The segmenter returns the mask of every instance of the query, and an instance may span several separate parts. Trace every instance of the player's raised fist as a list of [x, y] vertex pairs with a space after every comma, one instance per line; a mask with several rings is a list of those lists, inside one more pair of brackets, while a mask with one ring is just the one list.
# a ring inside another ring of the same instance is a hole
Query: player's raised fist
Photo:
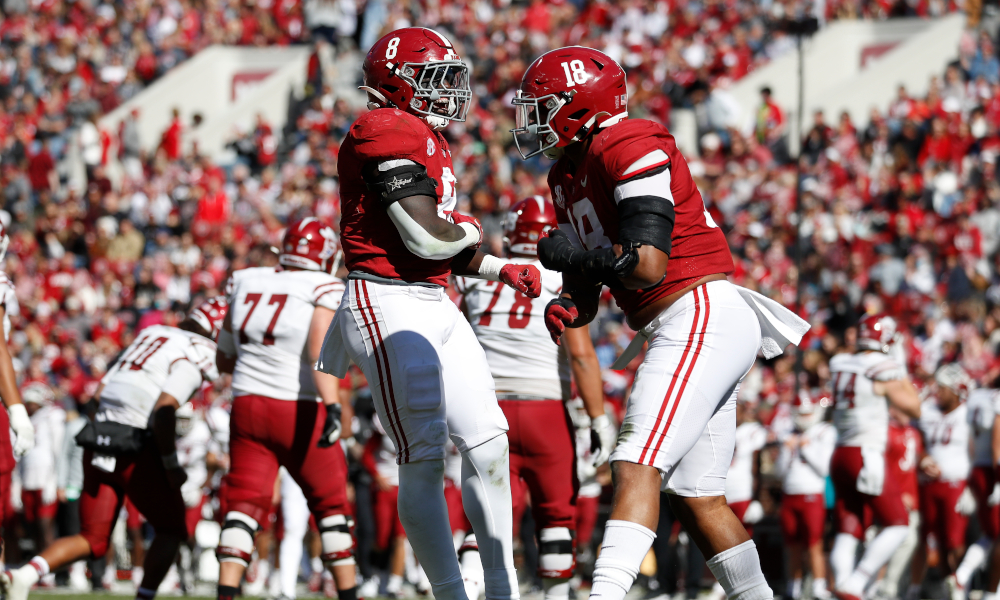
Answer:
[[541, 292], [541, 275], [539, 270], [533, 265], [522, 265], [511, 263], [501, 268], [499, 278], [506, 285], [524, 294], [530, 298], [538, 298]]
[[549, 269], [562, 272], [570, 269], [577, 250], [575, 249], [566, 233], [557, 228], [549, 230], [548, 235], [538, 241], [538, 256], [543, 266]]
[[468, 248], [477, 249], [482, 245], [483, 239], [483, 231], [481, 223], [473, 216], [465, 215], [456, 211], [451, 214], [453, 221], [456, 225], [460, 225], [462, 223], [470, 223], [478, 230], [479, 234], [478, 241], [474, 244], [469, 246]]
[[578, 316], [578, 310], [571, 299], [559, 297], [550, 301], [545, 310], [544, 317], [546, 326], [553, 340], [557, 345], [561, 345], [560, 338], [567, 326], [573, 323]]

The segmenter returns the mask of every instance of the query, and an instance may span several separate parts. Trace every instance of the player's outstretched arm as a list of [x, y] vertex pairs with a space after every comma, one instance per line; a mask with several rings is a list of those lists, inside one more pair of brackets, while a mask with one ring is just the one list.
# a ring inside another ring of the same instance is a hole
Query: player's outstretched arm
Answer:
[[426, 194], [402, 198], [387, 205], [386, 209], [408, 250], [415, 255], [425, 259], [440, 260], [453, 257], [465, 249], [471, 247], [477, 248], [482, 242], [482, 230], [477, 220], [454, 212], [455, 224], [438, 216], [436, 199]]
[[[34, 445], [34, 429], [23, 403], [17, 384], [16, 375], [5, 335], [0, 335], [0, 399], [8, 409], [10, 420], [10, 425], [16, 435], [12, 449], [16, 457], [20, 457], [27, 453]], [[0, 305], [0, 322], [2, 322], [6, 310]]]
[[161, 460], [167, 473], [167, 478], [172, 487], [179, 489], [187, 479], [186, 473], [179, 463], [176, 446], [176, 419], [175, 414], [180, 405], [176, 397], [167, 392], [161, 392], [153, 411], [152, 431], [155, 442], [161, 456]]
[[498, 258], [474, 249], [467, 249], [456, 256], [451, 264], [453, 275], [474, 277], [491, 281], [499, 281], [531, 298], [537, 298], [541, 291], [541, 273], [534, 265], [529, 265], [505, 262]]
[[220, 373], [232, 374], [234, 370], [237, 357], [237, 353], [235, 343], [233, 338], [231, 320], [231, 313], [227, 313], [218, 336], [217, 345], [216, 361], [217, 367]]
[[[900, 409], [903, 413], [912, 418], [919, 418], [921, 411], [921, 404], [918, 392], [908, 377], [889, 381], [875, 381], [875, 393], [885, 395], [890, 403]], [[881, 390], [877, 389], [881, 386]]]

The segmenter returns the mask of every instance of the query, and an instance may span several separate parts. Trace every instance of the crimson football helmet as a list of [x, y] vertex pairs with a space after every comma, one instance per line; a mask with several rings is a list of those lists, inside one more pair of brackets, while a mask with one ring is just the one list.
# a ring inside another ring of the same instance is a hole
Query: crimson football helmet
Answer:
[[213, 340], [217, 338], [228, 310], [228, 302], [225, 296], [220, 295], [206, 300], [190, 311], [188, 318], [196, 323], [209, 333]]
[[627, 118], [627, 94], [625, 72], [617, 62], [598, 50], [577, 46], [570, 46], [545, 53], [533, 62], [527, 70], [512, 102], [515, 108], [516, 126], [512, 131], [519, 152], [526, 159], [555, 147], [561, 147], [583, 140], [593, 129], [608, 126]]
[[468, 66], [462, 61], [453, 45], [446, 37], [432, 29], [413, 27], [397, 30], [385, 35], [372, 46], [363, 63], [363, 84], [360, 88], [369, 94], [369, 109], [391, 106], [418, 116], [436, 130], [442, 129], [450, 121], [464, 121], [471, 104], [472, 93], [470, 87]]
[[793, 398], [791, 410], [793, 421], [796, 428], [800, 431], [804, 431], [823, 420], [826, 414], [826, 410], [830, 403], [829, 398], [821, 393], [811, 393], [807, 390], [801, 389], [796, 397]]
[[340, 253], [340, 245], [336, 234], [333, 229], [314, 217], [308, 217], [288, 227], [282, 238], [279, 254], [279, 263], [284, 266], [330, 273], [334, 273], [339, 262]]
[[883, 313], [864, 316], [858, 323], [857, 344], [859, 348], [878, 351], [886, 353], [893, 342], [897, 329], [896, 321], [891, 317]]
[[509, 211], [504, 221], [504, 242], [510, 252], [516, 254], [537, 255], [537, 242], [549, 230], [557, 227], [557, 221], [554, 205], [542, 196], [536, 195], [522, 200], [513, 205]]

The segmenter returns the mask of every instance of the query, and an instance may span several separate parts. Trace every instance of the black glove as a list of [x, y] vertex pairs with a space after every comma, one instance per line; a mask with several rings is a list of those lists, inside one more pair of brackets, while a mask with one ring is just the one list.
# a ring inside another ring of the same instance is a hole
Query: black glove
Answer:
[[584, 251], [574, 247], [566, 233], [558, 229], [551, 229], [548, 234], [538, 242], [538, 256], [544, 267], [551, 270], [579, 275], [587, 278], [596, 284], [603, 284], [613, 289], [624, 289], [620, 279], [631, 275], [639, 261], [637, 249], [640, 245], [629, 242], [622, 242], [623, 253], [616, 257], [612, 248], [602, 248], [588, 251]]
[[327, 448], [332, 446], [339, 441], [341, 433], [341, 422], [342, 408], [340, 403], [332, 404], [326, 406], [326, 417], [323, 431], [317, 444], [318, 448]]

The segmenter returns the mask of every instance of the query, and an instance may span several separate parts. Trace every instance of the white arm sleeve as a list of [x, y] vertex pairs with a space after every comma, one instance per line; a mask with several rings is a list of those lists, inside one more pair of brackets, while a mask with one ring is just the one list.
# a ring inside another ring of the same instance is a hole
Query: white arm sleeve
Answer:
[[174, 397], [181, 404], [185, 404], [200, 387], [203, 380], [202, 373], [198, 366], [188, 360], [178, 360], [172, 367], [169, 375], [161, 390], [162, 393], [166, 393]]
[[450, 242], [437, 239], [429, 233], [412, 218], [397, 201], [388, 206], [387, 211], [408, 250], [421, 258], [433, 260], [441, 260], [452, 257], [468, 247], [479, 242], [480, 234], [476, 227], [470, 223], [461, 223], [460, 225], [467, 233], [462, 239]]

